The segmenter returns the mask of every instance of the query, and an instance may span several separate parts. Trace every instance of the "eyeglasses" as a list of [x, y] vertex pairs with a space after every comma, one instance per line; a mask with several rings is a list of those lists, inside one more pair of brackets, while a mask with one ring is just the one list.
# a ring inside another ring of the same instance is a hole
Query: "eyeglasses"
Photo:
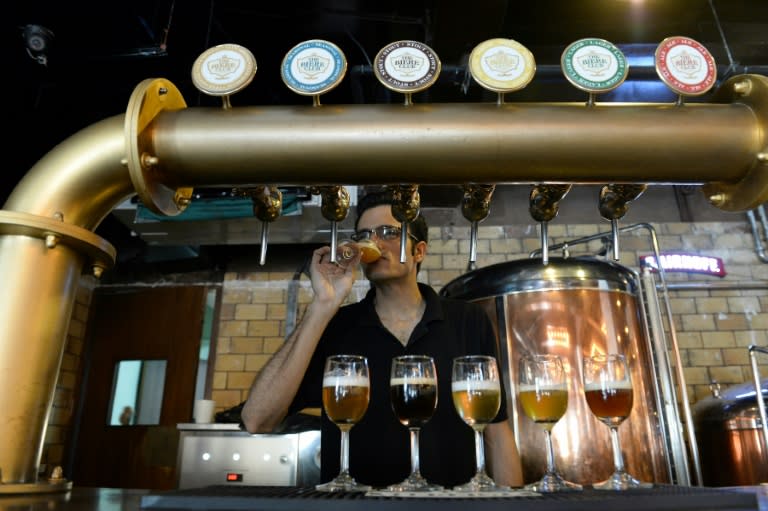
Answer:
[[[381, 225], [370, 229], [366, 229], [360, 230], [351, 235], [352, 240], [357, 241], [373, 239], [374, 235], [381, 240], [389, 241], [397, 239], [401, 236], [402, 229], [398, 226], [388, 225]], [[419, 241], [412, 233], [408, 232], [408, 235], [417, 242]]]

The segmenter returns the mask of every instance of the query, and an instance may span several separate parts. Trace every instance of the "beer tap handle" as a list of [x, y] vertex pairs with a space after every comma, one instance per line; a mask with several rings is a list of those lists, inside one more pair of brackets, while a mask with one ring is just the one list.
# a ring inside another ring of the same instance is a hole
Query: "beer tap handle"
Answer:
[[331, 248], [330, 256], [330, 260], [333, 264], [337, 262], [337, 238], [338, 224], [335, 220], [331, 220], [331, 240], [330, 244]]
[[316, 186], [310, 187], [310, 193], [316, 195], [321, 195], [321, 212], [324, 218], [331, 222], [331, 238], [330, 243], [331, 247], [330, 262], [337, 263], [337, 242], [338, 222], [343, 221], [347, 216], [350, 206], [350, 196], [348, 191], [342, 186], [336, 184], [331, 186]]
[[612, 249], [613, 247], [613, 258], [616, 262], [620, 260], [619, 237], [619, 232], [618, 219], [611, 219]]
[[470, 253], [467, 271], [471, 271], [476, 269], [477, 251], [477, 242], [478, 230], [479, 222], [476, 220], [471, 222], [470, 235]]
[[548, 265], [549, 260], [548, 251], [548, 222], [543, 220], [540, 224], [540, 236], [542, 256], [542, 261], [543, 265]]
[[462, 200], [461, 207], [464, 218], [470, 221], [471, 228], [470, 235], [470, 254], [468, 266], [468, 270], [472, 270], [476, 268], [477, 252], [477, 241], [479, 222], [483, 220], [489, 215], [491, 198], [495, 189], [495, 185], [473, 183], [464, 185], [464, 194]]
[[648, 185], [642, 184], [610, 184], [602, 187], [599, 196], [599, 210], [602, 217], [611, 221], [613, 253], [613, 259], [619, 261], [619, 234], [618, 219], [623, 217], [626, 213], [629, 207], [629, 203], [639, 197], [646, 189]]
[[547, 265], [549, 261], [548, 248], [548, 222], [557, 216], [559, 209], [559, 202], [567, 195], [571, 188], [571, 185], [554, 184], [541, 184], [533, 187], [529, 196], [529, 211], [534, 220], [538, 221], [540, 225], [540, 235], [542, 259], [542, 264]]
[[392, 213], [395, 219], [399, 221], [401, 226], [400, 263], [405, 263], [407, 254], [406, 249], [406, 245], [408, 237], [408, 224], [417, 218], [420, 212], [420, 197], [417, 185], [394, 185], [390, 187], [393, 196]]
[[261, 241], [260, 248], [260, 255], [259, 264], [262, 266], [265, 266], [267, 249], [269, 228], [269, 222], [265, 221], [262, 221]]
[[282, 193], [277, 186], [268, 186], [264, 185], [251, 188], [239, 189], [241, 188], [234, 188], [232, 194], [242, 196], [247, 196], [251, 198], [253, 205], [253, 212], [255, 217], [262, 221], [260, 252], [259, 265], [265, 266], [268, 241], [269, 223], [275, 220], [280, 216], [282, 209]]

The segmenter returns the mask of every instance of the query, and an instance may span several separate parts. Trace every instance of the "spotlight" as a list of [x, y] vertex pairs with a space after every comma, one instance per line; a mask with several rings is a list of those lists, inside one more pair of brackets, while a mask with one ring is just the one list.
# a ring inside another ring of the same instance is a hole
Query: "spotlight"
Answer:
[[32, 24], [22, 26], [22, 37], [25, 42], [27, 52], [29, 56], [43, 66], [47, 65], [48, 58], [47, 53], [54, 35], [52, 31], [40, 25]]

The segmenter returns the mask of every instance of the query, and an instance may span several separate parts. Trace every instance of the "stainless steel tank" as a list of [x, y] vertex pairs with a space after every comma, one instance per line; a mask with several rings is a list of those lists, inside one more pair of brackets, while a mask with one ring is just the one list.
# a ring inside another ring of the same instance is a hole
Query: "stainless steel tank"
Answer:
[[[723, 392], [699, 401], [692, 407], [697, 440], [701, 457], [703, 482], [707, 486], [732, 486], [755, 485], [768, 482], [768, 450], [764, 437], [761, 420], [758, 409], [756, 388], [751, 382], [731, 387]], [[768, 378], [761, 381], [761, 390], [764, 401], [768, 404]]]
[[569, 400], [567, 412], [552, 430], [557, 469], [566, 479], [587, 485], [606, 479], [613, 471], [613, 457], [609, 428], [593, 416], [584, 398], [582, 378], [582, 356], [604, 352], [619, 352], [628, 358], [634, 391], [634, 403], [631, 416], [618, 428], [626, 469], [640, 480], [661, 483], [673, 482], [670, 458], [655, 372], [656, 363], [647, 336], [638, 278], [632, 271], [615, 263], [591, 258], [552, 258], [546, 266], [537, 258], [497, 264], [470, 272], [447, 284], [440, 292], [445, 296], [480, 302], [494, 319], [499, 339], [510, 416], [522, 458], [525, 483], [532, 482], [542, 477], [546, 463], [544, 431], [523, 414], [517, 398], [518, 360], [524, 352], [552, 353], [564, 357], [568, 374]]

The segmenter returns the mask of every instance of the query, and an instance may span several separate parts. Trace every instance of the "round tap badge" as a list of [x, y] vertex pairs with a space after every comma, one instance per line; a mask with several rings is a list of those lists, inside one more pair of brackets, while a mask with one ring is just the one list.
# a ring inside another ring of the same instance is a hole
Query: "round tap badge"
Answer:
[[431, 86], [437, 79], [441, 70], [441, 63], [435, 52], [429, 46], [416, 41], [405, 40], [394, 42], [381, 49], [376, 56], [374, 63], [374, 71], [379, 81], [386, 87], [392, 90], [403, 93], [410, 93], [422, 91]]
[[248, 85], [256, 74], [256, 61], [252, 53], [244, 47], [233, 44], [221, 44], [208, 49], [197, 58], [192, 67], [192, 80], [197, 89], [204, 93], [214, 96], [225, 96], [239, 91]]
[[715, 62], [712, 56], [704, 46], [689, 37], [676, 36], [664, 39], [657, 48], [655, 54], [655, 65], [657, 73], [664, 83], [675, 92], [682, 95], [694, 96], [701, 95], [707, 92], [714, 86], [717, 74]]
[[614, 89], [623, 83], [628, 73], [628, 65], [625, 57], [621, 51], [611, 43], [605, 40], [596, 38], [586, 38], [577, 41], [568, 46], [563, 53], [561, 59], [561, 68], [567, 80], [580, 90], [595, 93], [607, 92]]
[[326, 92], [337, 86], [343, 78], [347, 69], [347, 61], [342, 51], [334, 44], [323, 40], [315, 39], [300, 43], [291, 49], [284, 58], [281, 65], [281, 75], [284, 82], [289, 89], [301, 95], [318, 95]]
[[483, 87], [492, 91], [502, 93], [511, 92], [524, 88], [532, 79], [536, 69], [533, 54], [525, 47], [514, 40], [499, 38], [488, 40], [477, 45], [469, 56], [469, 70], [474, 80]]

